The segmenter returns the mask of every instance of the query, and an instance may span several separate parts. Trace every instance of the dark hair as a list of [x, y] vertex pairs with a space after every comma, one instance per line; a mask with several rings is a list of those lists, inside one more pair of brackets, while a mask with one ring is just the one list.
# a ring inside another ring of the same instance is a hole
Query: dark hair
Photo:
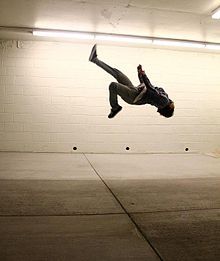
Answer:
[[164, 108], [156, 110], [161, 114], [161, 115], [167, 118], [172, 117], [174, 112], [174, 104], [173, 106], [169, 106], [174, 103], [173, 102], [170, 103], [166, 106]]

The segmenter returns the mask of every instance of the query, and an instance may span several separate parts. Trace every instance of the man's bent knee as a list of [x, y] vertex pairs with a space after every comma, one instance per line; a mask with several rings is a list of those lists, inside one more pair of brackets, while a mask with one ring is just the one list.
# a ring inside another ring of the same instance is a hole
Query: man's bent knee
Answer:
[[109, 86], [109, 90], [112, 91], [116, 91], [117, 89], [117, 84], [119, 84], [115, 82], [111, 82]]

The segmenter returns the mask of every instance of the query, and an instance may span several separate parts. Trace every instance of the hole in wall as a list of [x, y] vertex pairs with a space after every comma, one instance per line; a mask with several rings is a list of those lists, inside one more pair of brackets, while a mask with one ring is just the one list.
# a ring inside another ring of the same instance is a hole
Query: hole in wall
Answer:
[[126, 147], [126, 150], [130, 150], [130, 147]]
[[189, 151], [189, 147], [188, 149], [186, 146], [185, 151]]
[[77, 147], [73, 147], [73, 150], [77, 150]]

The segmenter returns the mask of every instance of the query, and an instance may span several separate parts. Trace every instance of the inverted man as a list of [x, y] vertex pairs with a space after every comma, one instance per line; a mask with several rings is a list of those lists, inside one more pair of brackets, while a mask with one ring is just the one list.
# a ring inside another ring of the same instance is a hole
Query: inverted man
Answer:
[[156, 107], [158, 112], [163, 116], [168, 118], [173, 116], [174, 110], [174, 102], [169, 98], [167, 93], [161, 88], [153, 86], [147, 76], [143, 70], [141, 65], [137, 66], [138, 75], [139, 81], [140, 79], [140, 83], [136, 88], [132, 83], [127, 76], [117, 69], [113, 68], [97, 58], [97, 47], [98, 46], [94, 45], [90, 54], [89, 61], [94, 63], [105, 71], [113, 76], [118, 82], [111, 82], [109, 86], [109, 99], [111, 107], [111, 111], [107, 118], [113, 118], [116, 114], [120, 112], [122, 108], [118, 103], [118, 94], [126, 103], [134, 105], [138, 105], [149, 104]]

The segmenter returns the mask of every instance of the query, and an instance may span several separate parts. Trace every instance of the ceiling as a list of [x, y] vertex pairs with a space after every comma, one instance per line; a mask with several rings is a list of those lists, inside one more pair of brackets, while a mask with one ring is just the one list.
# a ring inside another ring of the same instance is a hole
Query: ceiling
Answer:
[[[88, 31], [108, 33], [136, 35], [155, 37], [183, 39], [200, 41], [215, 42], [220, 43], [220, 20], [213, 20], [210, 13], [220, 5], [220, 0], [123, 0], [0, 0], [0, 26], [5, 27], [19, 27], [42, 28], [59, 29], [79, 31]], [[18, 37], [14, 32], [8, 32], [4, 29], [0, 29], [0, 39]], [[30, 34], [27, 38], [33, 37]]]

